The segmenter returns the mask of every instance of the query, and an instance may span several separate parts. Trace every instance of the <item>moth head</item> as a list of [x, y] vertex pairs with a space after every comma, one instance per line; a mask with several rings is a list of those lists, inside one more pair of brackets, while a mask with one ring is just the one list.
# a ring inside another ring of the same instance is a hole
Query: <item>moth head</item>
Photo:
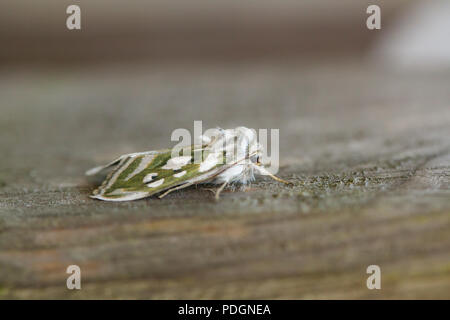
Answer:
[[245, 155], [243, 157], [248, 158], [255, 163], [259, 159], [263, 152], [263, 148], [261, 144], [257, 140], [257, 134], [255, 130], [244, 127], [238, 127], [233, 130], [237, 138], [238, 136], [238, 149], [244, 150]]
[[220, 152], [225, 151], [228, 159], [232, 162], [236, 159], [243, 159], [241, 158], [249, 159], [254, 163], [257, 155], [261, 155], [263, 150], [261, 145], [257, 142], [257, 135], [255, 130], [244, 127], [236, 127], [235, 129], [217, 130], [214, 133], [214, 138], [210, 140], [208, 147], [215, 152]]

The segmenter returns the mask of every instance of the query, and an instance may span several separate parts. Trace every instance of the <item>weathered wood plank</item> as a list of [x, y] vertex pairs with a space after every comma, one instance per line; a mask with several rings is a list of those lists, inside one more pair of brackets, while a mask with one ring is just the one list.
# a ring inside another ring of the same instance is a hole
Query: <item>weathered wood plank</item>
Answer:
[[[111, 79], [102, 72], [77, 75], [49, 74], [47, 80], [36, 82], [30, 74], [12, 85], [6, 76], [0, 79], [1, 114], [0, 123], [0, 145], [4, 155], [0, 160], [0, 298], [384, 298], [450, 298], [450, 144], [449, 75], [410, 77], [344, 64], [342, 68], [332, 69], [283, 66], [266, 70], [265, 66], [227, 70], [217, 69], [213, 78], [210, 70], [121, 71], [121, 77]], [[262, 178], [246, 192], [224, 192], [220, 202], [214, 202], [211, 192], [194, 188], [172, 194], [161, 200], [151, 199], [129, 203], [108, 203], [91, 200], [87, 196], [95, 184], [82, 176], [86, 169], [123, 153], [169, 146], [170, 131], [178, 127], [192, 128], [192, 120], [205, 120], [204, 127], [245, 125], [260, 128], [280, 128], [282, 164], [281, 176], [294, 182], [292, 188]], [[82, 290], [76, 292], [65, 289], [66, 267], [75, 263], [82, 268]], [[366, 266], [378, 264], [382, 270], [382, 290], [374, 292], [366, 288]]]

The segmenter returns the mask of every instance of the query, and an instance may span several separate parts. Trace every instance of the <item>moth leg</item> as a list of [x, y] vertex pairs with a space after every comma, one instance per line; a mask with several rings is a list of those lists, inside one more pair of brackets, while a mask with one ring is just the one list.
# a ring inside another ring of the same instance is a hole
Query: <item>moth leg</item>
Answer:
[[217, 189], [209, 188], [204, 188], [203, 190], [209, 191], [215, 194]]
[[219, 200], [220, 196], [220, 194], [225, 187], [228, 183], [228, 181], [225, 181], [217, 190], [215, 193], [215, 199], [218, 200]]
[[158, 198], [162, 198], [173, 191], [179, 190], [190, 186], [195, 184], [191, 182], [188, 183], [184, 184], [177, 187], [175, 187], [171, 189], [168, 190], [162, 194], [158, 196]]

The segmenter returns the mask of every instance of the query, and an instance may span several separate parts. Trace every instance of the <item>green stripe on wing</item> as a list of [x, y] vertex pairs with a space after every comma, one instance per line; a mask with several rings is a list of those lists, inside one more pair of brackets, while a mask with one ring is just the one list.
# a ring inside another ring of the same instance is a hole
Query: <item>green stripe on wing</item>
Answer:
[[[171, 157], [172, 150], [168, 150], [137, 154], [133, 154], [123, 157], [117, 166], [107, 177], [100, 187], [94, 191], [92, 197], [97, 199], [113, 201], [123, 201], [140, 199], [146, 197], [159, 193], [173, 187], [199, 179], [204, 179], [213, 178], [219, 171], [224, 162], [225, 157], [223, 155], [223, 160], [205, 172], [199, 172], [199, 164], [193, 163], [196, 155], [201, 159], [200, 155], [205, 159], [208, 154], [207, 150], [203, 148], [192, 149], [192, 146], [186, 151], [190, 151], [191, 157], [190, 161], [176, 170], [170, 169], [163, 169]], [[147, 177], [146, 181], [144, 184], [144, 177]]]

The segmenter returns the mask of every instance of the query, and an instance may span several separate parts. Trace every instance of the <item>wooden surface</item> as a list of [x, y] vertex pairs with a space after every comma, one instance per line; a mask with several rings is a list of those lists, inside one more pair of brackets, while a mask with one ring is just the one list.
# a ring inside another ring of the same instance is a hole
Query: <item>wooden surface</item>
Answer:
[[[450, 298], [450, 74], [396, 74], [378, 67], [367, 67], [346, 62], [328, 64], [228, 66], [222, 67], [150, 67], [38, 71], [2, 72], [0, 79], [0, 257], [0, 298], [149, 298], [153, 299], [240, 298], [369, 298]], [[282, 177], [293, 182], [294, 187], [285, 187], [265, 178], [259, 180], [246, 192], [224, 192], [219, 202], [214, 201], [212, 193], [201, 188], [192, 188], [172, 194], [161, 200], [153, 198], [129, 203], [108, 203], [89, 199], [88, 195], [97, 183], [84, 178], [85, 169], [110, 160], [123, 153], [168, 147], [172, 130], [179, 128], [193, 129], [193, 120], [204, 120], [204, 128], [244, 126], [258, 128], [280, 128]], [[66, 267], [73, 264], [81, 266], [82, 290], [72, 292], [66, 288]], [[382, 290], [368, 290], [366, 268], [373, 264], [380, 265], [382, 274]]]

